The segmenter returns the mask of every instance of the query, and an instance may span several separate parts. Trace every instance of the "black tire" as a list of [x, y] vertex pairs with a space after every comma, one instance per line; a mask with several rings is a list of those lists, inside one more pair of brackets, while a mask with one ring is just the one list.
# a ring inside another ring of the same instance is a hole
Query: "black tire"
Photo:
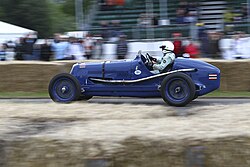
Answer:
[[195, 96], [195, 86], [191, 78], [186, 74], [179, 72], [178, 73], [174, 73], [169, 75], [165, 77], [161, 84], [161, 95], [164, 101], [168, 104], [173, 106], [177, 106], [179, 107], [187, 105], [188, 103], [192, 101]]
[[196, 93], [193, 99], [194, 100], [198, 98], [199, 97]]
[[89, 96], [81, 95], [78, 100], [82, 101], [86, 101], [90, 100], [93, 96]]
[[52, 100], [56, 102], [67, 103], [78, 100], [80, 96], [81, 92], [81, 87], [78, 80], [73, 76], [71, 74], [65, 73], [61, 73], [52, 78], [49, 84], [49, 86], [48, 88], [49, 94]]

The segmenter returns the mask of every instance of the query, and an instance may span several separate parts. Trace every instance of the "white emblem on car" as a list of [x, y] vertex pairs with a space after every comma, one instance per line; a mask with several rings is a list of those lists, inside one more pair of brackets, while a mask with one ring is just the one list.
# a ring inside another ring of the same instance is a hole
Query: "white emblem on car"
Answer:
[[140, 75], [141, 74], [141, 70], [138, 69], [138, 67], [137, 65], [134, 73], [136, 75]]

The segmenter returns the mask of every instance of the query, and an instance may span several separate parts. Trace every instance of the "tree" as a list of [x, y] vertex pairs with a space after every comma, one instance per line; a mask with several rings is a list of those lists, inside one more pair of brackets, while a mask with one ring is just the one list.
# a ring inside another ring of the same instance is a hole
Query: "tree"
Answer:
[[[75, 0], [66, 0], [64, 4], [62, 6], [62, 10], [63, 10], [65, 14], [67, 14], [71, 16], [75, 16]], [[91, 0], [83, 0], [83, 9], [84, 15], [87, 15], [89, 11], [89, 8], [91, 4]]]
[[4, 13], [2, 7], [0, 5], [0, 19], [4, 17]]
[[[56, 3], [51, 0], [0, 0], [0, 20], [13, 24], [34, 30], [38, 32], [39, 37], [44, 38], [50, 37], [54, 33], [59, 32], [59, 33], [72, 30], [75, 30], [76, 26], [75, 25], [75, 7], [74, 0], [67, 0], [63, 3]], [[83, 0], [84, 11], [87, 12], [87, 8], [88, 8], [91, 0]]]
[[27, 0], [1, 0], [2, 2], [2, 7], [3, 11], [5, 14], [2, 19], [7, 22], [34, 30], [38, 32], [40, 37], [47, 37], [50, 35], [51, 31], [51, 19], [49, 15], [49, 8], [48, 4], [46, 0], [41, 1], [39, 0], [31, 0], [33, 1]]
[[62, 10], [62, 4], [57, 4], [51, 3], [50, 6], [50, 14], [52, 22], [52, 33], [60, 33], [68, 31], [71, 31], [75, 29], [75, 20], [74, 16], [69, 16], [71, 15], [65, 14]]

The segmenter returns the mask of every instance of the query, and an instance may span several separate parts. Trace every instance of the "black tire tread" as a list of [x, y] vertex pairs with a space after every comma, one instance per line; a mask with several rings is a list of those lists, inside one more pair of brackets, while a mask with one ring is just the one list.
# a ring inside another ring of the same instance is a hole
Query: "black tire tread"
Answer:
[[90, 100], [93, 96], [89, 96], [81, 95], [78, 100], [82, 101], [86, 101]]
[[[161, 95], [164, 101], [168, 104], [172, 106], [182, 107], [185, 106], [192, 101], [195, 96], [195, 93], [196, 89], [194, 84], [191, 78], [186, 74], [181, 72], [176, 72], [178, 73], [174, 73], [166, 76], [163, 80], [161, 84]], [[165, 95], [166, 86], [165, 88], [165, 86], [168, 80], [172, 79], [170, 78], [182, 78], [187, 81], [188, 84], [190, 89], [191, 89], [190, 92], [191, 93], [187, 100], [181, 103], [176, 103], [167, 99]]]
[[73, 81], [74, 85], [75, 83], [76, 89], [76, 93], [74, 99], [71, 101], [75, 101], [79, 99], [80, 97], [81, 91], [81, 87], [79, 81], [72, 75], [68, 73], [62, 73], [58, 74], [52, 78], [49, 84], [48, 90], [50, 98], [54, 101], [57, 102], [61, 102], [59, 101], [54, 97], [53, 98], [52, 89], [54, 84], [56, 80], [62, 77], [66, 77]]

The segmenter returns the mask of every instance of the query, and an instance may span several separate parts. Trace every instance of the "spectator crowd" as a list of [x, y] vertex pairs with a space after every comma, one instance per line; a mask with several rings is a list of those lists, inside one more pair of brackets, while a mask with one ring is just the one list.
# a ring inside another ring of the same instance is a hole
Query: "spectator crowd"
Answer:
[[[102, 36], [94, 36], [88, 34], [83, 38], [70, 37], [65, 35], [55, 34], [54, 39], [37, 39], [37, 35], [30, 34], [25, 37], [20, 39], [15, 43], [10, 41], [2, 44], [0, 44], [0, 61], [11, 60], [34, 60], [49, 61], [58, 60], [56, 61], [65, 60], [75, 60], [98, 59], [104, 59], [105, 53], [104, 49], [106, 42]], [[180, 32], [173, 33], [171, 39], [175, 47], [174, 52], [177, 57], [203, 58], [222, 59], [246, 59], [250, 58], [250, 37], [246, 34], [244, 32], [238, 31], [231, 35], [226, 35], [221, 31], [210, 31], [202, 28], [199, 29], [198, 40], [194, 40], [191, 38], [184, 38]], [[121, 34], [113, 44], [116, 46], [114, 52], [117, 59], [126, 59], [129, 51], [129, 43], [126, 38], [127, 35]]]
[[113, 20], [112, 22], [100, 21], [101, 28], [100, 35], [94, 35], [94, 36], [90, 33], [81, 37], [78, 35], [68, 35], [56, 33], [52, 39], [38, 39], [36, 34], [29, 34], [24, 37], [19, 38], [18, 40], [14, 42], [10, 41], [2, 44], [0, 44], [0, 61], [9, 60], [39, 60], [43, 61], [62, 60], [74, 60], [97, 59], [103, 59], [103, 52], [104, 48], [103, 44], [107, 42], [112, 43], [116, 45], [116, 59], [125, 59], [128, 52], [127, 36], [121, 31], [120, 26], [120, 22], [117, 20]]
[[199, 38], [199, 40], [195, 41], [190, 38], [185, 39], [181, 37], [181, 33], [173, 33], [173, 41], [175, 48], [174, 53], [179, 57], [183, 56], [183, 57], [187, 56], [193, 58], [201, 58], [224, 59], [230, 60], [237, 59], [249, 59], [250, 57], [250, 36], [249, 36], [243, 32], [239, 31], [233, 33], [235, 34], [229, 36], [220, 31], [209, 31], [205, 32], [201, 32]]
[[102, 53], [103, 47], [102, 49], [103, 40], [101, 36], [92, 37], [89, 33], [83, 38], [76, 38], [76, 37], [59, 34], [55, 34], [53, 39], [37, 39], [37, 36], [33, 34], [29, 34], [23, 38], [19, 38], [15, 43], [10, 41], [2, 44], [0, 44], [0, 61], [9, 60], [39, 60], [43, 61], [60, 60], [73, 60], [96, 59], [102, 59]]

